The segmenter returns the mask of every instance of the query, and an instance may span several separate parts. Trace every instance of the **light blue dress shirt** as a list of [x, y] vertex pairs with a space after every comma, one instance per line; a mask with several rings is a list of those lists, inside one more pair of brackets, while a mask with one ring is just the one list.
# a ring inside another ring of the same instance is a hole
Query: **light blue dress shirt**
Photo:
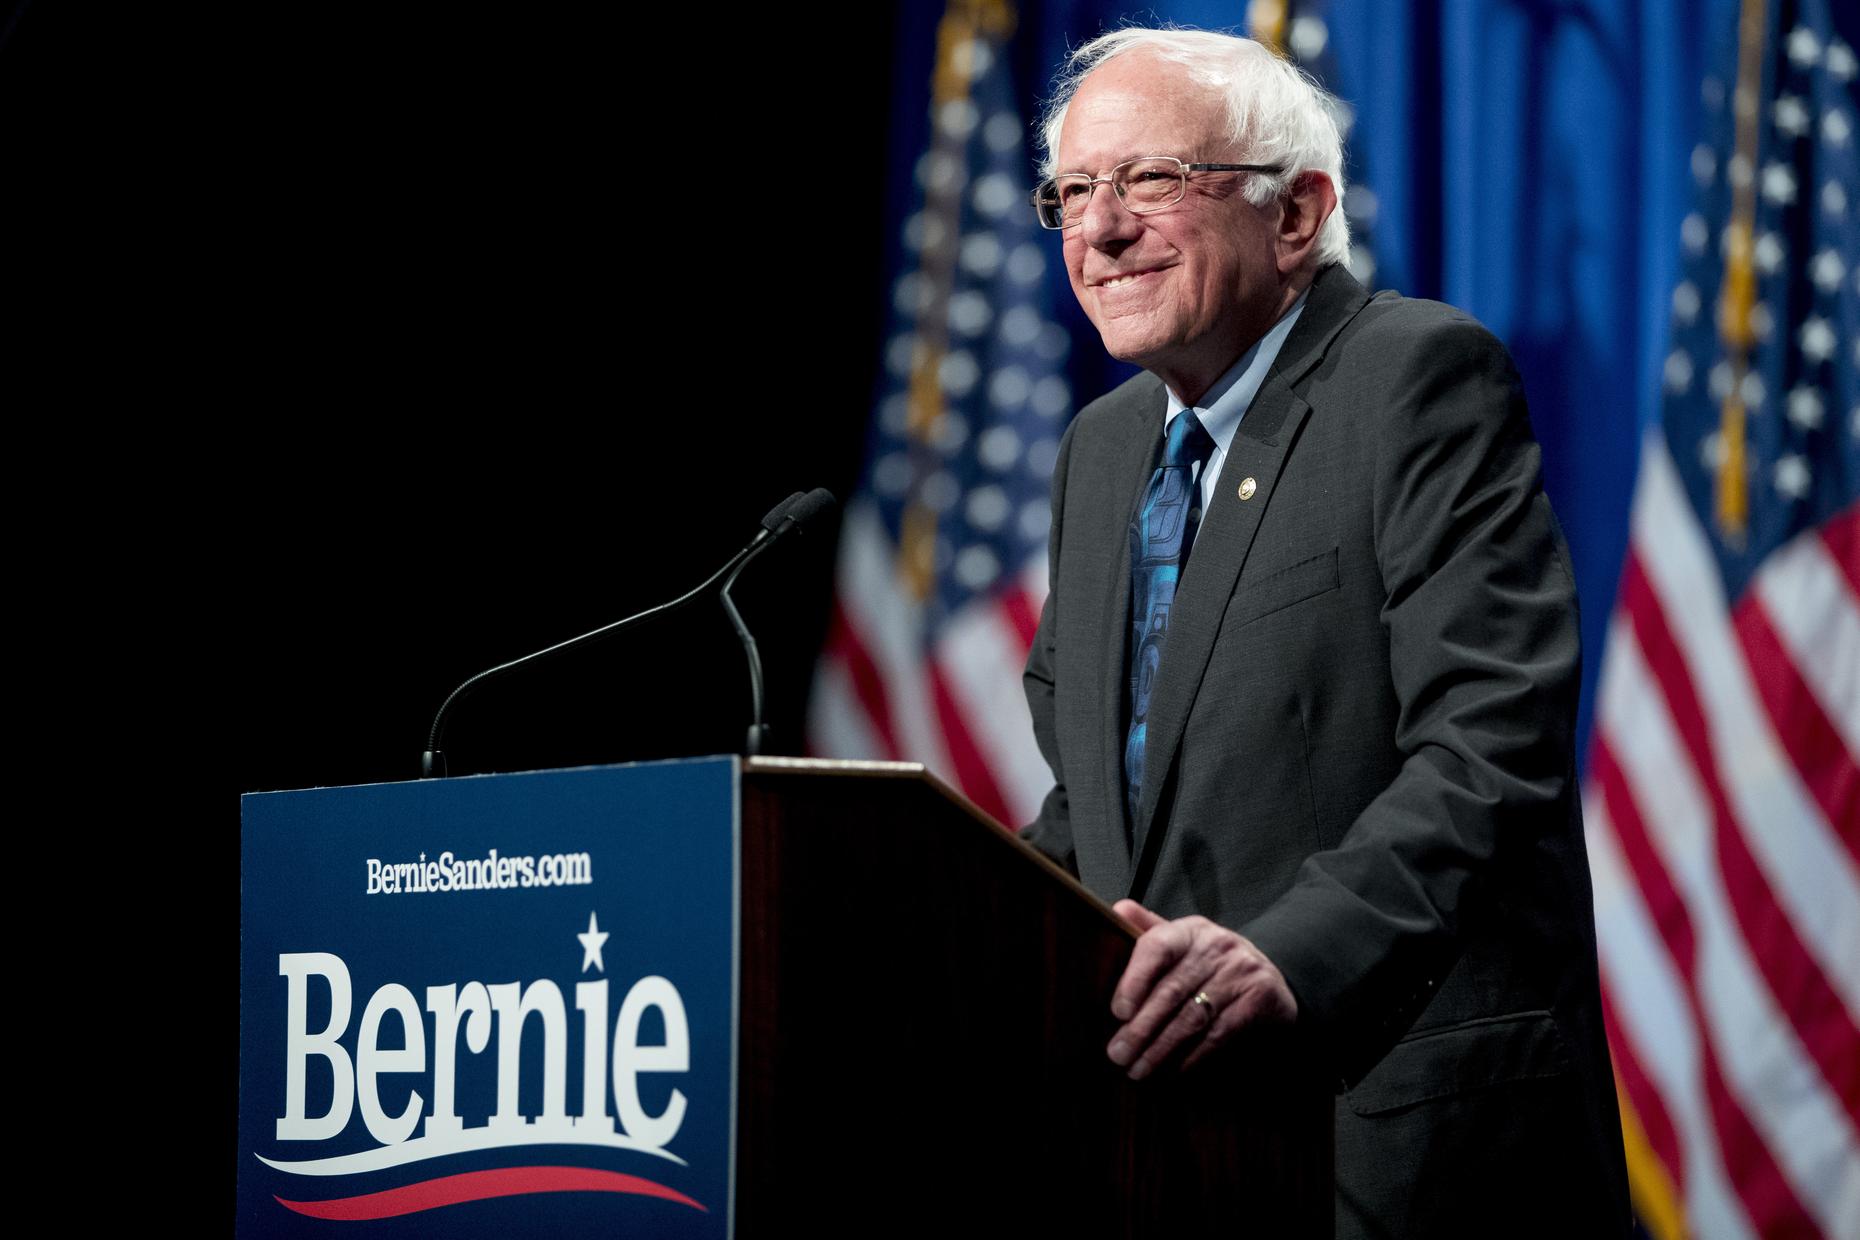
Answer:
[[[1301, 314], [1309, 294], [1308, 288], [1285, 314], [1212, 385], [1193, 409], [1216, 445], [1198, 479], [1202, 511], [1207, 511], [1234, 435], [1291, 330]], [[1166, 435], [1168, 425], [1186, 406], [1174, 391], [1167, 389]]]

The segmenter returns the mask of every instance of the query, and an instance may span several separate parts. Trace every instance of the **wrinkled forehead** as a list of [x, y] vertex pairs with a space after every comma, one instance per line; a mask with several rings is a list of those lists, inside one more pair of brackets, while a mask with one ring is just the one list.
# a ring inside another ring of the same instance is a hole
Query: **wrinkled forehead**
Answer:
[[1215, 88], [1192, 81], [1186, 68], [1146, 54], [1132, 53], [1101, 65], [1083, 80], [1068, 106], [1060, 133], [1056, 160], [1058, 171], [1101, 174], [1125, 160], [1150, 155], [1169, 155], [1189, 161], [1224, 158], [1236, 154], [1225, 98]]

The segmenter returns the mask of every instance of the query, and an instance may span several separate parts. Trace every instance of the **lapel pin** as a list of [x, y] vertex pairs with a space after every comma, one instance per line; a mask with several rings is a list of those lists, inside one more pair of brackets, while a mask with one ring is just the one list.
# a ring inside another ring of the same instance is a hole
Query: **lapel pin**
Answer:
[[1240, 500], [1244, 501], [1248, 500], [1255, 494], [1257, 487], [1255, 479], [1250, 476], [1245, 478], [1240, 482], [1237, 493]]

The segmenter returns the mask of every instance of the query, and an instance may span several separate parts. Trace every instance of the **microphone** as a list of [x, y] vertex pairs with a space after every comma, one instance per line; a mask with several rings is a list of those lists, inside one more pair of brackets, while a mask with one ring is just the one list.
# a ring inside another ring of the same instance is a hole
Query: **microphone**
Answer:
[[743, 647], [750, 677], [752, 704], [752, 721], [745, 735], [745, 754], [750, 757], [759, 754], [769, 734], [764, 719], [764, 696], [762, 666], [756, 644], [729, 594], [737, 578], [748, 563], [789, 531], [804, 532], [807, 526], [836, 505], [834, 496], [824, 488], [817, 488], [805, 494], [795, 493], [763, 518], [767, 540], [760, 536], [730, 572], [719, 593], [719, 600]]
[[474, 674], [451, 692], [436, 713], [422, 759], [422, 778], [446, 777], [446, 759], [441, 747], [448, 711], [477, 687], [516, 669], [567, 652], [599, 638], [669, 614], [690, 604], [722, 580], [721, 602], [744, 645], [750, 667], [755, 718], [750, 730], [748, 753], [755, 754], [767, 734], [762, 722], [761, 666], [753, 640], [727, 593], [745, 566], [791, 531], [802, 530], [836, 505], [833, 495], [822, 487], [808, 493], [795, 492], [764, 515], [755, 538], [702, 583], [677, 598], [580, 635]]
[[805, 528], [836, 506], [837, 502], [831, 492], [824, 488], [816, 488], [805, 494], [798, 492], [790, 496], [763, 518], [762, 525], [775, 537], [780, 537], [790, 529], [805, 533]]

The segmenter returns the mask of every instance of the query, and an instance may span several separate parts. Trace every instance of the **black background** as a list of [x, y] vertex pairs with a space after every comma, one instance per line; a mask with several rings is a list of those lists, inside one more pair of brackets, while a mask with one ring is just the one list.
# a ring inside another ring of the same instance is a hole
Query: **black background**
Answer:
[[[893, 32], [885, 5], [835, 23], [833, 41], [768, 9], [753, 20], [575, 4], [252, 5], [121, 18], [39, 0], [17, 12], [0, 49], [0, 119], [14, 192], [5, 247], [22, 319], [10, 368], [69, 436], [58, 455], [15, 454], [15, 474], [80, 467], [67, 502], [106, 531], [51, 557], [84, 583], [51, 599], [84, 655], [51, 685], [44, 725], [76, 752], [79, 797], [100, 789], [112, 805], [52, 843], [106, 864], [109, 897], [87, 886], [76, 939], [50, 933], [44, 969], [65, 985], [106, 971], [133, 995], [68, 1049], [118, 1066], [143, 1136], [161, 1141], [154, 1174], [179, 1218], [225, 1219], [235, 1159], [240, 792], [414, 778], [434, 709], [470, 673], [683, 593], [755, 534], [761, 514], [792, 492], [825, 485], [844, 499], [858, 478], [885, 319], [886, 176]], [[455, 774], [734, 751], [750, 712], [742, 655], [715, 605], [706, 605], [472, 697], [448, 726]], [[836, 521], [752, 567], [736, 594], [763, 651], [775, 752], [799, 752], [811, 666], [829, 616]]]
[[[252, 402], [243, 458], [225, 481], [237, 608], [240, 790], [410, 777], [436, 703], [470, 672], [681, 593], [755, 533], [757, 518], [789, 492], [825, 484], [844, 496], [857, 476], [882, 316], [884, 108], [848, 108], [848, 98], [884, 99], [885, 29], [862, 65], [777, 30], [702, 31], [561, 7], [462, 5], [380, 11], [313, 25], [256, 17], [253, 96], [278, 126], [245, 118], [271, 188], [239, 224], [251, 239], [254, 375], [267, 398]], [[476, 696], [449, 728], [455, 770], [513, 769], [732, 749], [748, 713], [741, 659], [714, 607]], [[765, 650], [778, 747], [796, 747], [809, 668], [826, 618], [832, 529], [756, 568], [740, 598]]]

